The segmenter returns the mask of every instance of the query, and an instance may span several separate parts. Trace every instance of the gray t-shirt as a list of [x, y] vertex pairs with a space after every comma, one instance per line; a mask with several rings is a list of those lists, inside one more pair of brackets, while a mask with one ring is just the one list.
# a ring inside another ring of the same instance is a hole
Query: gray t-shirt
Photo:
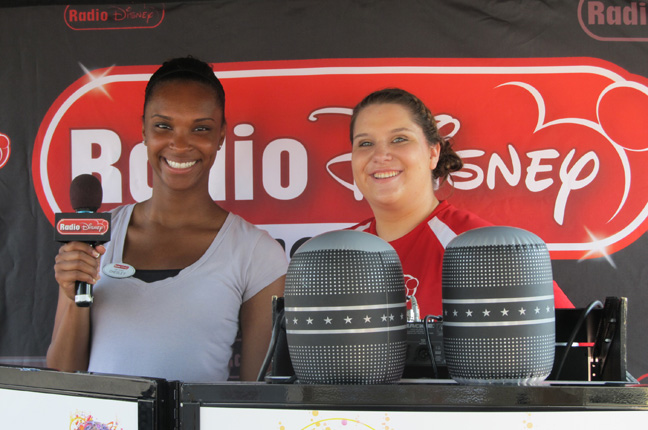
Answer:
[[[200, 259], [173, 277], [150, 283], [135, 278], [115, 279], [103, 273], [94, 290], [95, 299], [91, 310], [92, 330], [89, 372], [161, 378], [186, 382], [219, 382], [228, 379], [228, 365], [237, 331], [240, 305], [287, 272], [287, 258], [281, 246], [264, 231], [257, 228], [231, 212], [211, 245]], [[134, 205], [126, 205], [113, 210], [112, 238], [100, 265], [122, 262], [124, 239]]]

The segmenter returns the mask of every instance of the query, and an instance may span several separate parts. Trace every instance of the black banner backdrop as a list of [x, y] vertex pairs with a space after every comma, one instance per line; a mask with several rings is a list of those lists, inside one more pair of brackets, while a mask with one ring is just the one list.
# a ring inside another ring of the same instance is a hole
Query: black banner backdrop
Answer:
[[51, 334], [58, 292], [52, 269], [58, 245], [53, 240], [52, 213], [68, 208], [64, 195], [74, 174], [96, 172], [109, 192], [102, 209], [146, 198], [146, 170], [138, 151], [143, 86], [149, 74], [166, 59], [190, 54], [214, 64], [228, 94], [228, 131], [225, 156], [214, 173], [214, 197], [225, 207], [266, 228], [291, 250], [305, 237], [362, 220], [369, 215], [365, 203], [356, 198], [348, 170], [348, 110], [369, 91], [387, 86], [402, 86], [422, 96], [447, 126], [468, 164], [449, 199], [497, 223], [523, 226], [541, 236], [551, 248], [555, 279], [578, 307], [609, 296], [629, 297], [629, 367], [638, 379], [648, 373], [648, 347], [641, 333], [648, 313], [646, 256], [648, 252], [646, 213], [648, 181], [643, 177], [648, 136], [644, 123], [648, 113], [648, 28], [645, 2], [579, 1], [518, 2], [426, 1], [271, 1], [249, 0], [170, 3], [60, 5], [2, 8], [0, 16], [0, 202], [0, 363], [42, 365]]

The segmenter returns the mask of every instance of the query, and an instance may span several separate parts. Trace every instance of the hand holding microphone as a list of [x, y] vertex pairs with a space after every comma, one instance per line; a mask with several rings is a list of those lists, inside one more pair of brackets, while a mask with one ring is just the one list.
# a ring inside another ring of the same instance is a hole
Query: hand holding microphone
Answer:
[[95, 284], [100, 277], [100, 256], [105, 253], [105, 247], [102, 245], [93, 246], [89, 244], [77, 241], [62, 244], [55, 258], [54, 272], [55, 270], [55, 278], [64, 295], [76, 303], [77, 283], [82, 282], [89, 284]]
[[[93, 248], [110, 240], [110, 223], [111, 213], [96, 213], [101, 204], [103, 194], [100, 182], [92, 175], [85, 174], [75, 177], [70, 187], [70, 201], [76, 213], [60, 213], [55, 215], [55, 240], [68, 243], [61, 248], [55, 266], [57, 281], [63, 286], [71, 275], [75, 277], [75, 303], [80, 307], [88, 307], [93, 303], [92, 283], [88, 282], [88, 277], [95, 279], [90, 272], [96, 270], [96, 262], [91, 260], [99, 255], [94, 249], [87, 250], [88, 245]], [[85, 245], [74, 242], [83, 242]]]

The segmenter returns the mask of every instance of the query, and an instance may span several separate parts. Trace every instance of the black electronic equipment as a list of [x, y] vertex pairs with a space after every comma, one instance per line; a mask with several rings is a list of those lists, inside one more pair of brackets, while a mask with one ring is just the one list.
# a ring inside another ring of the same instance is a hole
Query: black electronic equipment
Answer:
[[602, 381], [627, 381], [632, 378], [627, 371], [627, 297], [607, 297], [603, 306], [598, 302], [592, 302], [599, 305], [580, 309], [556, 309], [556, 350], [554, 368], [547, 380]]
[[[445, 379], [449, 378], [443, 347], [443, 323], [440, 321], [433, 321], [427, 323], [427, 330], [429, 337], [429, 343], [426, 334], [426, 324], [423, 322], [411, 322], [407, 323], [407, 344], [406, 363], [403, 378], [424, 378]], [[430, 357], [430, 351], [434, 357], [435, 364], [433, 367]]]
[[[547, 380], [624, 382], [633, 380], [627, 371], [627, 297], [607, 297], [603, 306], [571, 309], [556, 309], [556, 350], [553, 370]], [[407, 349], [406, 364], [403, 378], [420, 378], [443, 379], [449, 378], [443, 347], [443, 323], [439, 321], [428, 321], [427, 328], [434, 361], [433, 366], [430, 356], [424, 321], [407, 322]], [[272, 357], [273, 359], [272, 370], [266, 380], [270, 382], [294, 382], [294, 377], [286, 340], [284, 322], [278, 317], [281, 325], [275, 328], [276, 341]], [[273, 311], [275, 319], [283, 309], [283, 298], [278, 298], [273, 303]], [[571, 339], [571, 347], [567, 346]]]

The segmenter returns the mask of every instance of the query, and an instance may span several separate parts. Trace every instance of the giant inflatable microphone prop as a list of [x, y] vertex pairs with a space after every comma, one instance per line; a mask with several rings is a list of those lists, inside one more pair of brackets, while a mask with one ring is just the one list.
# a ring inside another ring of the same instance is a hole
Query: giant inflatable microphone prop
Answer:
[[287, 272], [285, 288], [285, 321], [289, 353], [298, 381], [309, 384], [380, 384], [398, 382], [403, 374], [406, 351], [406, 300], [403, 273], [398, 255], [388, 243], [374, 235], [355, 231], [335, 231], [316, 236], [301, 246], [292, 258]]
[[[70, 200], [75, 213], [55, 213], [55, 240], [65, 243], [73, 241], [78, 241], [87, 243], [94, 246], [110, 241], [110, 229], [111, 213], [96, 213], [102, 203], [103, 193], [101, 184], [97, 178], [89, 174], [83, 174], [74, 178], [70, 186]], [[89, 307], [93, 302], [92, 284], [76, 281], [76, 287], [75, 304], [80, 307]]]
[[555, 351], [555, 314], [551, 260], [546, 244], [533, 233], [517, 228], [501, 226], [494, 226], [470, 230], [456, 237], [447, 245], [443, 262], [442, 286], [443, 304], [443, 344], [450, 377], [463, 384], [498, 384], [531, 385], [541, 382], [551, 373]]

